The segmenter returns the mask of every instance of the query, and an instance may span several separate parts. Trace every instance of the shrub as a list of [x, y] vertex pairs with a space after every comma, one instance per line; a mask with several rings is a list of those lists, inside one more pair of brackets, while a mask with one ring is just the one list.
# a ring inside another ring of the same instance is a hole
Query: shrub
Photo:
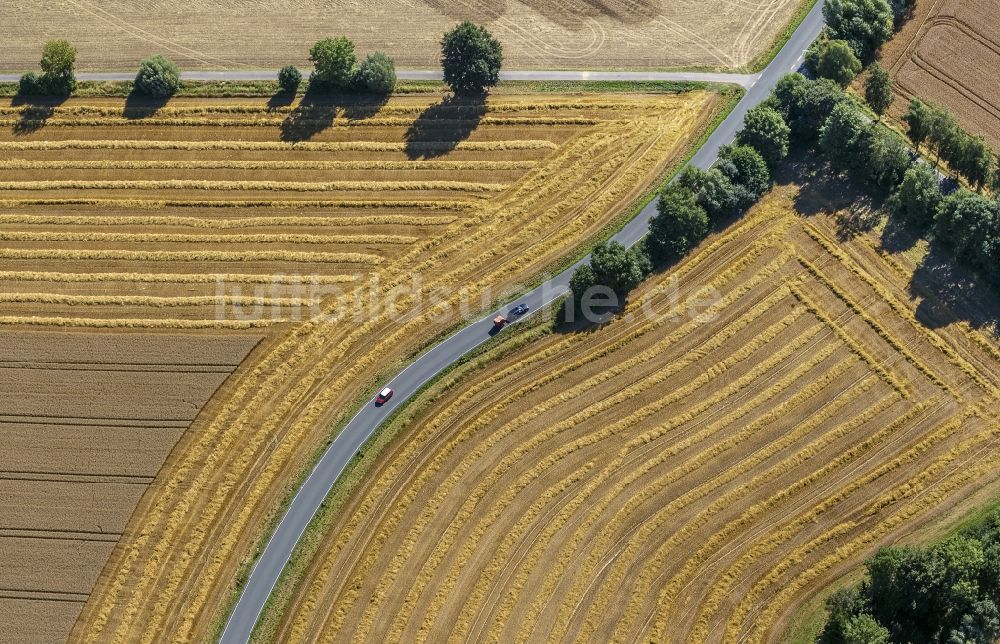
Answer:
[[912, 164], [911, 152], [904, 143], [894, 133], [881, 129], [873, 129], [867, 139], [868, 148], [864, 152], [864, 159], [868, 169], [866, 182], [885, 193], [889, 193], [897, 187], [903, 179], [905, 173]]
[[719, 155], [720, 161], [718, 165], [719, 170], [728, 177], [737, 189], [738, 208], [742, 210], [747, 208], [751, 205], [769, 188], [771, 180], [770, 171], [764, 159], [754, 148], [744, 145], [738, 146], [723, 146], [720, 150]]
[[502, 61], [502, 46], [485, 27], [466, 21], [444, 34], [441, 43], [442, 50], [441, 61], [445, 81], [457, 95], [480, 95], [498, 82]]
[[355, 72], [355, 84], [358, 89], [377, 94], [388, 94], [392, 92], [396, 83], [396, 76], [393, 59], [381, 51], [377, 51], [368, 55]]
[[801, 99], [801, 95], [808, 81], [801, 73], [793, 72], [784, 75], [776, 84], [768, 100], [774, 100], [772, 105], [790, 124], [795, 110]]
[[817, 41], [807, 50], [806, 59], [807, 66], [818, 77], [831, 79], [842, 87], [846, 87], [862, 69], [862, 65], [851, 46], [845, 40], [832, 40], [826, 39]]
[[914, 97], [911, 101], [907, 112], [902, 116], [902, 120], [908, 125], [908, 136], [918, 151], [922, 142], [926, 141], [930, 134], [933, 120], [933, 113], [931, 107]]
[[651, 263], [640, 245], [627, 249], [616, 241], [597, 243], [592, 253], [591, 266], [596, 284], [606, 286], [620, 296], [624, 296], [641, 282], [651, 271]]
[[652, 260], [660, 264], [672, 262], [682, 257], [708, 234], [709, 226], [708, 216], [704, 209], [698, 205], [691, 191], [678, 185], [668, 186], [661, 194], [657, 204], [657, 214], [651, 219], [647, 248]]
[[921, 230], [928, 228], [934, 220], [934, 216], [942, 199], [941, 193], [937, 177], [931, 168], [923, 164], [917, 164], [907, 170], [892, 200], [894, 212]]
[[759, 105], [748, 111], [744, 118], [744, 127], [739, 133], [737, 137], [739, 143], [753, 147], [772, 168], [787, 155], [789, 146], [790, 130], [781, 114], [771, 107], [764, 105]]
[[964, 175], [971, 185], [980, 190], [990, 182], [991, 174], [994, 163], [994, 156], [985, 139], [980, 135], [964, 137], [957, 159], [952, 164]]
[[996, 237], [997, 222], [996, 203], [976, 193], [965, 190], [959, 190], [942, 200], [935, 216], [934, 225], [935, 236], [943, 243], [953, 250], [959, 260], [979, 268], [987, 268], [977, 260], [981, 258], [984, 245], [988, 246]]
[[593, 270], [589, 264], [583, 264], [576, 269], [571, 277], [569, 285], [574, 301], [579, 303], [589, 289], [596, 285], [596, 280]]
[[833, 39], [846, 41], [860, 60], [866, 62], [872, 60], [876, 51], [892, 36], [894, 29], [893, 11], [886, 0], [826, 0], [823, 10], [828, 32]]
[[810, 145], [817, 140], [821, 129], [827, 118], [838, 104], [846, 100], [843, 90], [833, 81], [829, 79], [821, 79], [812, 81], [805, 81], [797, 90], [794, 95], [794, 101], [790, 107], [788, 119], [792, 139], [800, 143]]
[[340, 90], [348, 88], [352, 80], [356, 59], [354, 42], [345, 37], [329, 37], [315, 43], [309, 52], [309, 58], [314, 64], [314, 70], [310, 76], [310, 86], [316, 89], [325, 90], [335, 89]]
[[865, 81], [865, 98], [867, 103], [880, 119], [888, 109], [893, 99], [890, 74], [877, 61], [871, 65], [869, 74]]
[[704, 209], [711, 221], [716, 222], [735, 214], [739, 207], [738, 203], [739, 197], [738, 192], [732, 181], [717, 166], [705, 171], [693, 166], [687, 166], [678, 177], [678, 185], [690, 191], [693, 195], [698, 205]]
[[278, 74], [278, 83], [282, 91], [289, 93], [295, 93], [300, 85], [302, 78], [301, 72], [293, 65], [287, 65], [282, 67]]
[[164, 98], [171, 96], [179, 89], [180, 85], [179, 71], [176, 65], [170, 60], [160, 55], [156, 55], [142, 60], [134, 83], [134, 91], [151, 97]]
[[845, 101], [836, 106], [821, 130], [819, 140], [820, 149], [835, 168], [855, 173], [866, 170], [866, 154], [869, 143], [868, 139], [871, 130], [863, 115], [853, 104]]
[[59, 95], [68, 95], [74, 90], [76, 84], [74, 67], [75, 63], [76, 51], [67, 40], [55, 40], [45, 43], [40, 64], [42, 70], [41, 85], [45, 93]]
[[43, 94], [42, 84], [38, 75], [34, 72], [27, 72], [20, 77], [18, 89], [18, 93], [22, 95], [29, 96]]

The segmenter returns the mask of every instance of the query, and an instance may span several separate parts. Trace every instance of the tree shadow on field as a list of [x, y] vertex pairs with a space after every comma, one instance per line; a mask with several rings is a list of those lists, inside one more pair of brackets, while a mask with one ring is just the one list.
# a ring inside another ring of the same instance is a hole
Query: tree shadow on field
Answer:
[[965, 321], [972, 327], [991, 334], [996, 340], [1000, 318], [1000, 294], [996, 288], [989, 285], [983, 277], [963, 266], [958, 265], [950, 252], [938, 243], [931, 241], [929, 250], [918, 266], [911, 279], [909, 289], [911, 295], [920, 300], [916, 312], [916, 318], [927, 327], [934, 329], [947, 326], [958, 320]]
[[458, 97], [450, 96], [437, 103], [430, 106], [419, 115], [406, 133], [405, 138], [406, 143], [405, 150], [407, 157], [412, 160], [421, 159], [428, 159], [445, 155], [452, 151], [476, 130], [487, 110], [485, 94], [472, 97]]
[[281, 141], [292, 142], [307, 141], [333, 125], [339, 111], [346, 120], [360, 120], [374, 117], [388, 101], [389, 95], [360, 94], [350, 95], [325, 92], [309, 89], [297, 105], [281, 123]]
[[296, 97], [296, 92], [292, 91], [280, 90], [268, 98], [266, 105], [267, 111], [272, 112], [288, 106], [292, 104]]
[[134, 90], [127, 95], [122, 113], [123, 118], [134, 120], [138, 120], [154, 116], [163, 107], [170, 101], [171, 96], [161, 97], [154, 97], [139, 93]]
[[46, 96], [30, 96], [18, 94], [11, 99], [11, 107], [23, 106], [18, 121], [11, 127], [14, 135], [23, 136], [33, 133], [45, 127], [48, 119], [54, 114], [55, 108], [64, 103], [69, 97], [68, 95]]

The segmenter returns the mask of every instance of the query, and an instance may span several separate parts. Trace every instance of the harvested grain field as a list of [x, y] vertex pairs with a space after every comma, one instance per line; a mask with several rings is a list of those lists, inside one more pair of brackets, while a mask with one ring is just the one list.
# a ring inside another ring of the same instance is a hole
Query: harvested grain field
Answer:
[[222, 5], [202, 0], [186, 0], [166, 5], [148, 0], [99, 2], [76, 0], [64, 3], [7, 3], [0, 33], [4, 43], [2, 70], [23, 71], [37, 66], [41, 44], [52, 37], [69, 38], [79, 50], [79, 67], [91, 70], [133, 70], [141, 59], [153, 53], [163, 53], [186, 69], [276, 69], [288, 63], [307, 65], [307, 51], [316, 40], [331, 35], [346, 35], [355, 41], [361, 53], [383, 49], [403, 68], [436, 68], [439, 63], [439, 40], [444, 31], [465, 19], [484, 24], [503, 42], [506, 66], [511, 69], [656, 68], [690, 66], [733, 68], [743, 66], [770, 49], [803, 2], [799, 0], [673, 2], [669, 0], [547, 0], [528, 2], [517, 0], [456, 2], [383, 0], [373, 3], [340, 3], [334, 8], [317, 0], [288, 3], [232, 2]]
[[816, 197], [792, 183], [778, 187], [741, 222], [704, 243], [696, 254], [634, 293], [623, 316], [592, 332], [555, 332], [495, 362], [486, 358], [422, 396], [411, 421], [403, 423], [340, 508], [274, 636], [275, 641], [774, 641], [788, 616], [813, 592], [888, 541], [928, 519], [956, 498], [997, 479], [1000, 439], [1000, 349], [988, 336], [910, 296], [913, 267], [906, 255], [880, 255], [875, 235], [838, 243], [839, 229], [829, 215], [798, 216], [794, 209]]
[[64, 642], [133, 511], [182, 434], [189, 428], [199, 411], [260, 340], [260, 336], [236, 335], [215, 338], [199, 335], [116, 332], [101, 333], [17, 331], [0, 332], [0, 396], [5, 402], [0, 421], [0, 516], [0, 586], [0, 630], [4, 642]]
[[898, 100], [891, 111], [897, 117], [903, 113], [909, 100], [914, 97], [948, 106], [967, 130], [984, 135], [995, 150], [1000, 148], [1000, 92], [993, 78], [983, 70], [1000, 69], [1000, 14], [991, 0], [918, 0], [914, 16], [882, 51], [883, 64], [891, 71]]
[[[383, 103], [279, 103], [261, 98], [176, 100], [160, 107], [108, 99], [73, 99], [57, 105], [0, 106], [0, 255], [3, 259], [0, 333], [71, 330], [88, 338], [111, 332], [190, 334], [219, 339], [247, 333], [265, 339], [234, 378], [228, 379], [201, 414], [188, 396], [192, 420], [151, 485], [110, 529], [122, 533], [86, 557], [95, 570], [67, 591], [86, 603], [72, 635], [77, 640], [143, 641], [169, 631], [178, 639], [207, 639], [242, 566], [288, 490], [332, 429], [372, 387], [435, 337], [564, 259], [634, 207], [690, 147], [731, 98], [708, 90], [682, 94], [494, 95], [486, 105], [458, 103], [436, 94], [408, 95]], [[119, 370], [97, 379], [104, 399], [93, 405], [103, 415], [167, 409], [162, 404], [127, 398], [124, 384], [164, 389]], [[62, 392], [72, 377], [43, 369], [30, 376], [33, 405]], [[196, 386], [202, 374], [170, 376], [171, 386]], [[51, 459], [50, 450], [36, 449], [24, 458]], [[116, 427], [107, 440], [135, 441]], [[99, 443], [89, 450], [98, 461], [105, 450]], [[67, 407], [83, 399], [75, 393], [64, 400]], [[107, 487], [97, 499], [123, 493]], [[45, 494], [24, 486], [19, 494]]]

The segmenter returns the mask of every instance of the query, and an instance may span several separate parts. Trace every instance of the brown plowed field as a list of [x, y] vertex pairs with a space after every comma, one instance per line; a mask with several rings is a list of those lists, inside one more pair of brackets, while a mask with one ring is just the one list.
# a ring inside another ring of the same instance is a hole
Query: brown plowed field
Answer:
[[165, 5], [151, 0], [96, 2], [89, 0], [74, 0], [64, 3], [20, 3], [5, 6], [5, 20], [0, 30], [4, 45], [0, 69], [22, 71], [37, 67], [41, 44], [52, 37], [69, 38], [79, 49], [79, 66], [88, 70], [134, 69], [142, 57], [161, 52], [188, 69], [277, 68], [289, 63], [308, 65], [307, 52], [317, 39], [331, 35], [348, 35], [363, 54], [376, 49], [386, 51], [401, 67], [436, 68], [439, 62], [441, 34], [466, 18], [487, 25], [504, 46], [505, 64], [512, 69], [654, 68], [683, 66], [740, 67], [768, 49], [801, 5], [801, 0], [709, 0], [698, 2], [674, 2], [670, 0], [548, 0], [524, 2], [518, 0], [422, 1], [381, 0], [376, 2], [330, 4], [314, 0], [285, 3], [242, 2], [221, 4], [197, 0], [186, 0]]
[[[259, 99], [175, 100], [155, 110], [110, 99], [71, 100], [57, 106], [0, 106], [0, 280], [0, 362], [26, 371], [0, 380], [2, 391], [25, 389], [6, 427], [19, 452], [2, 456], [24, 472], [51, 468], [67, 481], [86, 480], [109, 503], [119, 493], [107, 476], [133, 476], [149, 487], [135, 506], [116, 516], [115, 535], [87, 560], [110, 559], [72, 590], [75, 602], [87, 601], [73, 635], [78, 640], [146, 641], [170, 632], [177, 640], [206, 638], [233, 587], [234, 578], [295, 478], [331, 430], [378, 378], [395, 369], [428, 341], [559, 262], [633, 207], [685, 152], [725, 103], [719, 94], [700, 91], [677, 95], [496, 95], [485, 105], [458, 104], [435, 94], [397, 96], [384, 104], [269, 104]], [[187, 359], [188, 350], [168, 342], [155, 345], [165, 355], [99, 343], [107, 328], [129, 327], [136, 338], [160, 331], [219, 341], [252, 328], [268, 338], [202, 410], [203, 398], [222, 383], [235, 362], [218, 351]], [[81, 337], [79, 362], [107, 354], [116, 364], [87, 379], [88, 396], [73, 388], [78, 374], [58, 348], [26, 356], [5, 334], [24, 328], [72, 328]], [[44, 421], [54, 445], [46, 448], [30, 428]], [[42, 525], [47, 518], [24, 511], [25, 522]]]
[[101, 333], [18, 331], [9, 328], [0, 333], [0, 442], [0, 611], [0, 630], [4, 642], [48, 642], [65, 640], [140, 499], [154, 479], [171, 450], [203, 406], [261, 338], [235, 335], [225, 337], [117, 332]]
[[892, 73], [898, 98], [891, 112], [897, 117], [903, 113], [910, 99], [914, 97], [948, 106], [967, 130], [984, 135], [995, 149], [1000, 149], [1000, 91], [990, 70], [1000, 69], [1000, 13], [992, 0], [918, 0], [915, 15], [882, 51], [883, 63]]
[[951, 501], [997, 479], [1000, 456], [1000, 351], [994, 341], [938, 308], [933, 316], [910, 295], [913, 267], [906, 255], [880, 255], [874, 234], [840, 242], [832, 215], [797, 216], [796, 205], [816, 197], [789, 183], [776, 188], [746, 219], [707, 241], [694, 255], [634, 293], [624, 316], [590, 333], [555, 333], [427, 394], [434, 397], [381, 453], [338, 514], [275, 636], [276, 641], [652, 641], [773, 642], [787, 617], [813, 592], [895, 537], [932, 517]]

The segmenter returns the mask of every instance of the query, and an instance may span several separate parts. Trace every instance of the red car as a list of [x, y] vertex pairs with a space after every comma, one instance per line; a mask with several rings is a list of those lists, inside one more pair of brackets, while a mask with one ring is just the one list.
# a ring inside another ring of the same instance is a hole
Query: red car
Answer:
[[375, 403], [379, 405], [383, 404], [389, 400], [392, 396], [394, 392], [391, 388], [387, 387], [380, 391], [377, 395], [375, 399]]

